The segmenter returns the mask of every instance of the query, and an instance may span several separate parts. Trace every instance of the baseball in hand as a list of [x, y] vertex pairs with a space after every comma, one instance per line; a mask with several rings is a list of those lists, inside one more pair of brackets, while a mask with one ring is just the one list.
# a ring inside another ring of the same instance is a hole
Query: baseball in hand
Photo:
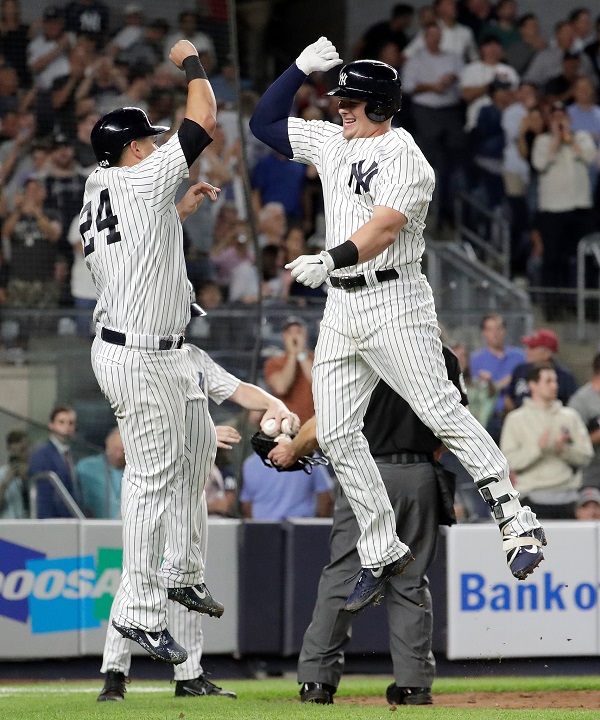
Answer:
[[281, 433], [274, 438], [275, 442], [279, 443], [280, 442], [286, 442], [291, 443], [292, 439], [291, 438], [288, 434], [282, 433]]
[[278, 424], [275, 418], [268, 418], [261, 426], [263, 433], [269, 437], [274, 438], [279, 432]]
[[296, 434], [297, 430], [295, 427], [295, 424], [290, 418], [286, 417], [281, 421], [281, 432], [289, 436], [292, 436]]

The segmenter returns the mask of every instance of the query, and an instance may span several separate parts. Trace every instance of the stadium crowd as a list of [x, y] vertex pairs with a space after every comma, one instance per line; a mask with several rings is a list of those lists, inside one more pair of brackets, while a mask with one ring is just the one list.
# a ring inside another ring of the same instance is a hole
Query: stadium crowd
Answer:
[[[0, 0], [0, 218], [2, 238], [0, 261], [0, 305], [9, 308], [93, 308], [96, 294], [81, 251], [79, 216], [85, 179], [96, 166], [89, 132], [102, 113], [131, 104], [146, 110], [152, 122], [178, 128], [183, 116], [185, 80], [167, 60], [171, 45], [187, 37], [197, 48], [218, 100], [218, 131], [181, 186], [177, 200], [199, 179], [223, 188], [217, 203], [206, 203], [183, 226], [188, 273], [203, 308], [255, 304], [260, 298], [271, 304], [323, 300], [326, 288], [311, 290], [293, 281], [283, 265], [308, 252], [318, 252], [325, 246], [321, 189], [315, 169], [291, 162], [267, 149], [245, 129], [261, 88], [243, 78], [239, 105], [234, 91], [233, 68], [221, 41], [192, 9], [182, 11], [175, 26], [158, 17], [147, 17], [141, 3], [127, 3], [119, 16], [100, 0], [80, 0], [45, 8], [39, 22], [23, 23], [20, 0]], [[557, 22], [552, 37], [544, 37], [536, 14], [521, 14], [517, 0], [435, 0], [431, 6], [394, 5], [389, 19], [367, 28], [353, 49], [353, 57], [377, 58], [399, 69], [404, 85], [403, 109], [396, 121], [412, 133], [436, 172], [436, 192], [427, 227], [432, 236], [447, 238], [455, 223], [455, 198], [464, 191], [510, 219], [512, 277], [527, 277], [532, 286], [568, 288], [574, 285], [577, 242], [600, 227], [600, 107], [597, 94], [600, 83], [600, 22], [583, 6]], [[510, 458], [514, 449], [506, 416], [536, 407], [539, 457], [513, 460], [515, 481], [543, 519], [545, 505], [567, 517], [581, 516], [580, 509], [596, 502], [600, 517], [600, 429], [600, 358], [595, 358], [590, 382], [578, 390], [573, 376], [555, 360], [559, 338], [544, 327], [522, 341], [525, 349], [504, 347], [503, 318], [489, 315], [482, 322], [482, 349], [469, 355], [469, 349], [455, 345], [468, 383], [472, 408]], [[84, 498], [85, 477], [95, 472], [119, 486], [120, 462], [113, 433], [107, 437], [107, 468], [98, 460], [79, 470], [65, 460], [65, 477], [91, 516], [117, 514], [118, 498], [109, 487], [102, 496]], [[17, 509], [0, 511], [0, 517], [21, 516], [27, 513], [24, 475], [26, 438], [16, 430], [7, 437], [12, 462], [0, 472], [0, 503]], [[296, 96], [297, 116], [339, 122], [336, 98], [325, 97], [326, 78], [313, 74]], [[286, 366], [300, 382], [311, 352], [288, 341], [283, 332], [284, 355], [265, 370], [266, 383], [276, 395], [285, 395], [282, 379]], [[232, 513], [236, 484], [226, 461], [215, 478], [215, 512]], [[241, 159], [243, 147], [248, 158], [258, 235], [255, 249], [246, 204]], [[561, 485], [548, 488], [534, 484], [546, 473], [529, 472], [537, 462], [552, 463], [552, 478], [565, 474]], [[484, 512], [465, 497], [463, 518], [479, 518]], [[302, 408], [312, 407], [309, 382], [303, 382]], [[545, 415], [556, 411], [551, 431], [544, 432]], [[241, 114], [244, 138], [238, 134], [237, 113]], [[553, 320], [558, 309], [546, 307], [546, 317]]]
[[[85, 178], [96, 165], [88, 136], [99, 115], [120, 106], [135, 105], [147, 111], [152, 121], [178, 127], [182, 117], [185, 83], [167, 60], [170, 45], [184, 36], [195, 43], [219, 101], [219, 128], [214, 141], [190, 172], [190, 183], [202, 179], [223, 188], [218, 202], [204, 208], [184, 226], [189, 276], [199, 292], [208, 291], [225, 303], [256, 303], [260, 290], [269, 303], [324, 295], [324, 290], [310, 291], [293, 282], [282, 266], [302, 253], [321, 250], [324, 234], [320, 183], [314, 170], [275, 155], [247, 132], [245, 139], [258, 227], [258, 251], [250, 240], [240, 158], [237, 113], [247, 122], [261, 87], [253, 87], [251, 79], [243, 79], [239, 108], [232, 84], [232, 66], [221, 39], [204, 30], [216, 26], [191, 9], [180, 12], [176, 28], [161, 18], [146, 18], [142, 4], [127, 3], [119, 16], [100, 0], [81, 0], [45, 8], [39, 22], [22, 23], [20, 0], [2, 0], [0, 7], [0, 218], [2, 225], [2, 255], [0, 265], [0, 302], [11, 307], [90, 306], [95, 294], [79, 251], [78, 217]], [[411, 131], [436, 171], [437, 188], [428, 223], [429, 233], [442, 237], [455, 222], [454, 205], [458, 193], [466, 192], [511, 219], [511, 274], [528, 277], [533, 286], [568, 287], [574, 284], [576, 242], [599, 227], [600, 204], [598, 184], [600, 118], [597, 91], [600, 80], [600, 20], [594, 27], [589, 8], [576, 9], [557, 23], [552, 37], [543, 37], [536, 14], [520, 14], [517, 0], [437, 0], [417, 13], [408, 3], [394, 6], [389, 20], [368, 28], [353, 49], [354, 56], [378, 58], [398, 68], [403, 78], [404, 108], [397, 121]], [[336, 99], [324, 97], [325, 78], [312, 76], [297, 95], [296, 113], [305, 118], [339, 121]]]
[[[486, 314], [481, 321], [482, 346], [470, 354], [466, 345], [445, 338], [458, 358], [471, 412], [485, 426], [508, 458], [513, 484], [541, 519], [600, 519], [600, 352], [594, 356], [589, 380], [580, 387], [572, 373], [558, 361], [560, 341], [554, 332], [546, 327], [522, 338], [522, 348], [507, 345], [504, 318], [498, 314]], [[117, 427], [110, 428], [105, 439], [105, 452], [74, 460], [70, 450], [77, 430], [77, 413], [69, 405], [58, 405], [50, 412], [48, 441], [30, 451], [27, 433], [16, 427], [6, 437], [9, 463], [0, 469], [0, 520], [30, 517], [29, 497], [30, 479], [38, 473], [54, 471], [88, 518], [119, 518], [121, 480], [125, 463], [123, 447]], [[289, 517], [330, 517], [332, 510], [332, 477], [320, 466], [311, 475], [300, 471], [280, 474], [277, 470], [264, 466], [249, 446], [237, 462], [233, 454], [239, 449], [229, 446], [229, 450], [219, 450], [205, 489], [209, 514], [279, 520]], [[305, 321], [296, 315], [286, 318], [281, 333], [283, 352], [266, 360], [263, 385], [308, 423], [315, 414], [310, 379], [313, 359]], [[455, 511], [459, 522], [490, 521], [488, 508], [479, 497], [472, 479], [450, 451], [442, 451], [437, 460], [457, 477]], [[67, 517], [71, 513], [46, 479], [38, 484], [36, 517]], [[241, 439], [238, 428], [250, 435], [259, 429], [261, 412], [252, 412], [248, 418], [239, 414], [223, 422]]]

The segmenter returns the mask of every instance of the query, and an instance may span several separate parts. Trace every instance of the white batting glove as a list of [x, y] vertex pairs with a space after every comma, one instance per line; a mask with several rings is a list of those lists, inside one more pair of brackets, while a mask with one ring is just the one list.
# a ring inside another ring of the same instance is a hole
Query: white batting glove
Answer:
[[326, 71], [342, 63], [338, 53], [335, 47], [327, 38], [322, 36], [314, 43], [308, 46], [304, 49], [296, 60], [297, 67], [304, 73], [308, 75], [315, 71]]
[[319, 255], [302, 255], [290, 263], [286, 264], [285, 268], [291, 270], [292, 277], [298, 282], [312, 288], [316, 288], [320, 287], [334, 269], [334, 262], [329, 253], [323, 250]]

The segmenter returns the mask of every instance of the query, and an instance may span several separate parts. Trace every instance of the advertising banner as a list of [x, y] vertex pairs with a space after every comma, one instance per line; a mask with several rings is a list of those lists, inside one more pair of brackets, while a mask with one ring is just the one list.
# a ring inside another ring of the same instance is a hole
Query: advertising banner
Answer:
[[80, 557], [78, 551], [78, 520], [27, 521], [3, 521], [0, 525], [0, 630], [2, 659], [57, 657], [70, 657], [79, 655], [79, 629], [82, 622], [87, 626], [101, 624], [94, 617], [94, 600], [92, 593], [95, 575], [94, 558]]
[[530, 577], [518, 582], [511, 574], [506, 563], [498, 530], [494, 525], [460, 525], [450, 528], [447, 537], [448, 638], [447, 655], [449, 659], [599, 655], [599, 524], [592, 522], [544, 521], [548, 544], [544, 551], [545, 559]]
[[[112, 602], [120, 581], [122, 557], [121, 525], [119, 521], [100, 520], [84, 521], [59, 519], [55, 520], [0, 521], [0, 657], [4, 659], [25, 659], [87, 655], [101, 655]], [[237, 553], [239, 520], [209, 519], [209, 547], [205, 579], [215, 598], [224, 602], [226, 608], [223, 618], [216, 620], [207, 617], [203, 622], [204, 648], [206, 653], [233, 653], [237, 651], [238, 620]], [[140, 648], [131, 647], [136, 654], [144, 653]]]

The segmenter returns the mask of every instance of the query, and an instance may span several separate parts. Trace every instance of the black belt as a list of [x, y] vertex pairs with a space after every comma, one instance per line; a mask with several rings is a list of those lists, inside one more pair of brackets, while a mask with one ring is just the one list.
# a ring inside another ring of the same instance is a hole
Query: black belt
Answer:
[[[122, 346], [126, 346], [126, 334], [103, 327], [101, 330], [101, 339], [109, 343]], [[182, 346], [185, 339], [184, 335], [179, 335], [175, 340], [171, 338], [160, 338], [158, 350], [163, 350], [180, 349]]]
[[[358, 287], [367, 286], [367, 281], [364, 274], [358, 274], [360, 275], [330, 276], [331, 285], [336, 288], [341, 288], [345, 290], [349, 290]], [[375, 275], [378, 281], [381, 282], [397, 279], [399, 275], [396, 269], [393, 268], [389, 269], [375, 271]]]
[[405, 464], [428, 463], [434, 462], [432, 454], [422, 453], [391, 453], [393, 454], [381, 455], [374, 455], [374, 460], [379, 463], [388, 464]]

